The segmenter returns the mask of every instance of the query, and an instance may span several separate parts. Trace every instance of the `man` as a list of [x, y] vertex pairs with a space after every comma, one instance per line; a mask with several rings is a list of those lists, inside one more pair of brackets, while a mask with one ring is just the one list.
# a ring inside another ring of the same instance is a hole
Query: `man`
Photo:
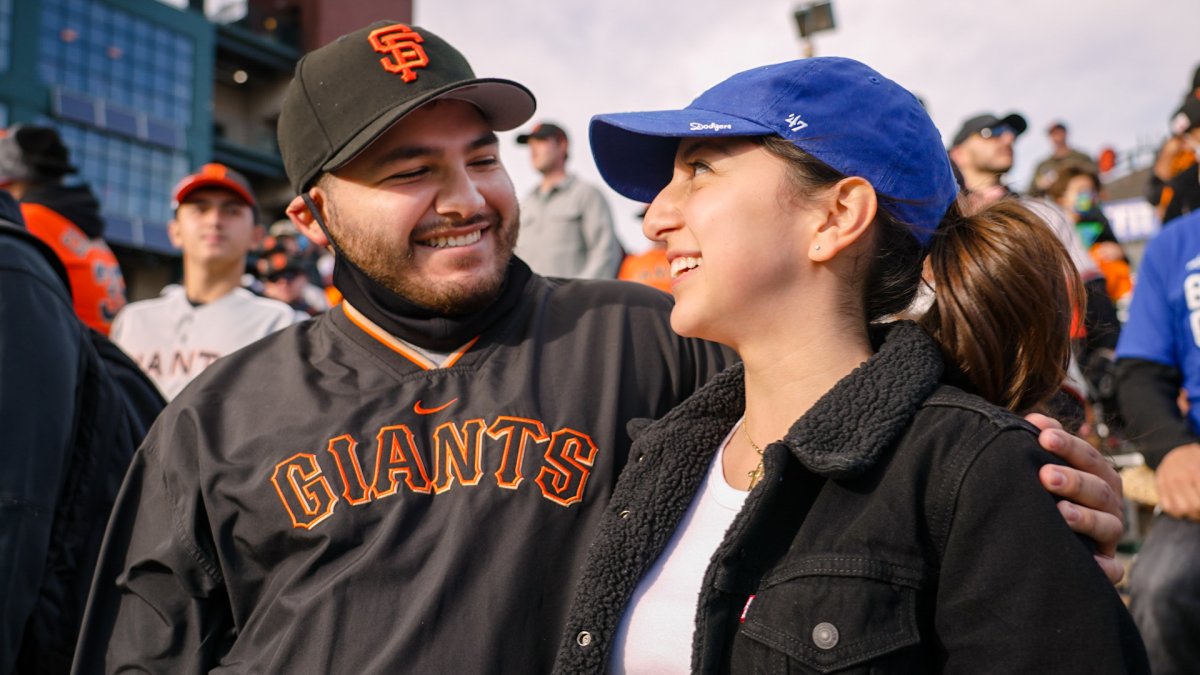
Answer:
[[[547, 673], [591, 535], [603, 520], [628, 518], [607, 508], [613, 485], [630, 458], [629, 421], [663, 415], [725, 364], [726, 353], [714, 345], [681, 338], [669, 330], [669, 298], [641, 284], [540, 278], [512, 254], [518, 228], [516, 195], [500, 159], [496, 133], [522, 125], [534, 112], [534, 98], [522, 85], [506, 80], [476, 77], [459, 52], [429, 31], [383, 20], [334, 41], [300, 60], [280, 114], [279, 143], [295, 197], [286, 212], [312, 242], [336, 249], [335, 279], [346, 298], [337, 308], [216, 363], [172, 404], [136, 458], [114, 516], [75, 672], [115, 671], [126, 665], [171, 672], [204, 672], [221, 664], [247, 672], [404, 672]], [[1049, 466], [1065, 481], [1059, 493], [1102, 495], [1113, 488], [1094, 476]], [[1078, 528], [1116, 542], [1112, 517], [1067, 506]], [[1056, 431], [1043, 434], [1074, 454], [1087, 447]]]
[[949, 152], [952, 162], [962, 175], [964, 187], [971, 205], [977, 208], [1014, 193], [1002, 181], [1003, 176], [1011, 169], [1013, 162], [1013, 142], [1027, 129], [1027, 123], [1020, 114], [1011, 113], [1002, 118], [989, 114], [981, 114], [966, 120], [953, 139]]
[[255, 263], [256, 272], [262, 284], [262, 294], [266, 297], [288, 304], [293, 310], [312, 317], [329, 307], [315, 307], [309, 303], [307, 290], [311, 288], [319, 293], [323, 300], [324, 294], [322, 290], [311, 285], [300, 261], [280, 246], [264, 252]]
[[1047, 133], [1053, 148], [1050, 156], [1043, 160], [1036, 166], [1028, 192], [1030, 196], [1043, 196], [1054, 183], [1064, 169], [1073, 168], [1087, 171], [1091, 173], [1098, 173], [1099, 169], [1095, 161], [1085, 153], [1070, 147], [1067, 140], [1068, 131], [1064, 122], [1056, 121], [1048, 128]]
[[67, 270], [76, 314], [87, 325], [105, 335], [109, 335], [113, 319], [126, 303], [124, 279], [116, 257], [103, 238], [105, 226], [96, 197], [87, 185], [65, 186], [64, 177], [78, 170], [70, 162], [70, 154], [56, 130], [50, 127], [15, 125], [0, 136], [0, 184], [22, 203], [20, 207], [28, 230], [52, 248]]
[[171, 243], [181, 250], [183, 261], [183, 285], [170, 287], [159, 297], [129, 304], [118, 316], [113, 326], [112, 339], [138, 362], [168, 400], [174, 398], [191, 380], [215, 360], [298, 320], [300, 316], [284, 303], [256, 296], [240, 286], [248, 252], [258, 245], [264, 233], [256, 220], [256, 201], [250, 185], [241, 174], [220, 164], [207, 164], [178, 183], [174, 192], [175, 218], [167, 225]]
[[529, 145], [532, 164], [542, 177], [541, 182], [521, 202], [521, 233], [515, 253], [539, 275], [554, 277], [615, 279], [624, 254], [615, 233], [608, 202], [598, 189], [567, 173], [568, 139], [564, 130], [556, 124], [545, 122], [535, 126], [531, 132], [519, 135], [516, 142]]
[[[1144, 639], [1155, 674], [1192, 673], [1200, 671], [1200, 644], [1196, 639], [1196, 627], [1200, 625], [1200, 484], [1200, 271], [1200, 212], [1179, 217], [1152, 240], [1145, 250], [1127, 321], [1117, 348], [1118, 398], [1129, 438], [1136, 441], [1149, 467], [1154, 468], [1162, 512], [1156, 516], [1133, 567], [1130, 578], [1131, 610]], [[1186, 392], [1188, 408], [1182, 413], [1178, 403], [1180, 388]]]

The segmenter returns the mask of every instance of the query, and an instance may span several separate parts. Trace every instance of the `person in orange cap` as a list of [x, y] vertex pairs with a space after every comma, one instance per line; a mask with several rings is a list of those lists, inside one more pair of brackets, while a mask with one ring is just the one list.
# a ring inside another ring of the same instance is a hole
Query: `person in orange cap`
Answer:
[[240, 285], [248, 254], [263, 238], [264, 233], [256, 218], [257, 203], [249, 182], [239, 173], [223, 165], [210, 162], [180, 181], [174, 191], [175, 218], [168, 225], [169, 238], [183, 254], [183, 285], [169, 287], [157, 298], [131, 303], [118, 315], [112, 330], [112, 340], [132, 355], [169, 401], [200, 372], [218, 358], [305, 317], [284, 303], [255, 295]]

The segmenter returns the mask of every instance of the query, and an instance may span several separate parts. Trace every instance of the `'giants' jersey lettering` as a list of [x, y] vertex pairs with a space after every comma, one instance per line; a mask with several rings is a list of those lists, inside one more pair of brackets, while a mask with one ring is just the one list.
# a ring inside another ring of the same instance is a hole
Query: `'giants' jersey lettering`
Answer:
[[405, 424], [384, 426], [378, 432], [372, 453], [348, 433], [329, 439], [324, 455], [300, 452], [277, 464], [269, 478], [295, 528], [312, 529], [334, 513], [335, 505], [343, 499], [352, 506], [360, 506], [398, 494], [402, 483], [406, 492], [423, 494], [444, 493], [455, 485], [477, 486], [485, 475], [484, 463], [497, 467], [491, 474], [499, 488], [518, 489], [525, 477], [524, 460], [529, 449], [536, 452], [542, 463], [533, 481], [545, 499], [566, 508], [581, 501], [598, 449], [588, 434], [564, 427], [549, 434], [541, 421], [501, 416], [489, 425], [480, 419], [444, 423], [435, 428], [427, 446], [419, 445], [410, 428]]
[[1200, 348], [1200, 273], [1192, 273], [1187, 276], [1184, 281], [1184, 293], [1187, 307], [1189, 311], [1189, 324], [1192, 332], [1193, 340], [1196, 346]]
[[182, 376], [193, 376], [197, 374], [222, 355], [208, 350], [198, 349], [192, 350], [175, 350], [168, 353], [156, 351], [145, 354], [138, 353], [133, 355], [139, 366], [148, 374], [155, 378]]

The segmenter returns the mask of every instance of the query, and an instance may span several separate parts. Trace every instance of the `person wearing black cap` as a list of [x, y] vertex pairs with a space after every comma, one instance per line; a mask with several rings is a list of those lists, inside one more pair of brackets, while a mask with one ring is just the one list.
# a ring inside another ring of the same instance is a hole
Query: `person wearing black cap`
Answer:
[[175, 187], [173, 199], [176, 214], [168, 225], [168, 235], [183, 257], [183, 284], [168, 286], [158, 297], [131, 303], [118, 314], [112, 328], [112, 339], [133, 357], [169, 401], [214, 360], [307, 316], [274, 299], [260, 297], [240, 286], [248, 254], [263, 238], [263, 228], [257, 224], [255, 195], [245, 176], [221, 164], [210, 163], [182, 179]]
[[950, 158], [961, 175], [963, 187], [973, 203], [980, 206], [988, 204], [1013, 193], [1002, 181], [1002, 177], [1011, 169], [1013, 162], [1013, 146], [1015, 139], [1027, 129], [1027, 123], [1021, 114], [1011, 113], [1002, 118], [989, 114], [980, 114], [966, 120], [953, 138], [949, 151]]
[[[335, 251], [334, 281], [345, 300], [318, 317], [276, 333], [214, 363], [170, 404], [134, 460], [111, 521], [75, 661], [75, 672], [205, 672], [223, 667], [248, 672], [548, 673], [591, 536], [605, 522], [627, 519], [608, 504], [616, 478], [632, 459], [626, 428], [635, 419], [658, 418], [728, 363], [729, 354], [712, 343], [679, 337], [670, 328], [670, 298], [638, 283], [543, 278], [511, 253], [517, 237], [517, 197], [503, 164], [496, 132], [514, 129], [532, 117], [536, 101], [525, 87], [509, 80], [477, 76], [460, 52], [427, 29], [381, 20], [303, 56], [285, 96], [277, 135], [294, 198], [286, 212], [304, 236]], [[1120, 533], [1115, 507], [1099, 498], [1117, 478], [1085, 443], [1056, 430], [1042, 437], [1093, 473], [1063, 469], [1065, 482], [1046, 488], [1082, 503], [1074, 527], [1114, 547]]]
[[543, 122], [534, 126], [530, 132], [517, 135], [517, 143], [529, 145], [532, 164], [542, 177], [540, 184], [530, 191], [521, 202], [521, 232], [515, 253], [536, 272], [544, 276], [611, 279], [617, 276], [623, 252], [614, 230], [610, 209], [604, 196], [598, 189], [567, 172], [568, 140], [566, 133], [558, 124]]
[[70, 162], [70, 153], [53, 127], [14, 125], [0, 136], [0, 185], [20, 201], [27, 229], [53, 249], [67, 269], [76, 313], [85, 324], [105, 335], [109, 335], [113, 319], [126, 303], [124, 278], [116, 257], [103, 238], [105, 225], [96, 196], [86, 184], [66, 185], [63, 177], [78, 171]]

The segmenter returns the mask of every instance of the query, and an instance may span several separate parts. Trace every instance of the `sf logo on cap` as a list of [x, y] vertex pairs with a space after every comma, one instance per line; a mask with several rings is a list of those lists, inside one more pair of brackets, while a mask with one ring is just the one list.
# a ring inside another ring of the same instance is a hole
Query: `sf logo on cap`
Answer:
[[400, 74], [403, 81], [407, 83], [418, 78], [412, 69], [425, 67], [430, 62], [421, 44], [423, 38], [409, 27], [403, 24], [392, 24], [372, 31], [369, 35], [369, 40], [375, 52], [390, 55], [380, 60], [382, 67], [389, 72]]

